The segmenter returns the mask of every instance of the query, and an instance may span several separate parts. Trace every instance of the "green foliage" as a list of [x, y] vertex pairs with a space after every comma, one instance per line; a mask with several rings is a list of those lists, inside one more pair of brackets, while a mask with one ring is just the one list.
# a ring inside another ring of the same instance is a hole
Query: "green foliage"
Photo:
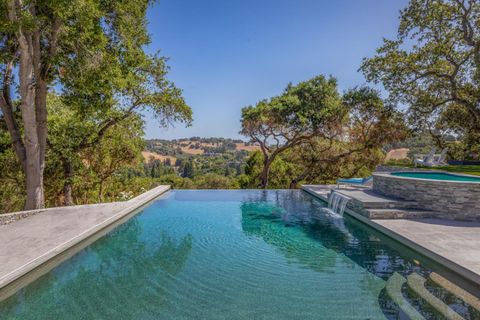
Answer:
[[249, 187], [258, 186], [276, 188], [295, 188], [300, 183], [329, 182], [339, 177], [370, 173], [383, 159], [384, 155], [382, 151], [383, 146], [406, 138], [407, 132], [406, 127], [400, 114], [394, 108], [385, 105], [378, 92], [368, 87], [355, 88], [340, 96], [336, 88], [336, 82], [333, 78], [327, 79], [321, 76], [295, 86], [289, 85], [282, 96], [273, 98], [269, 101], [261, 101], [254, 107], [247, 107], [242, 110], [242, 132], [260, 145], [262, 153], [257, 152], [248, 159], [245, 169], [246, 178], [242, 178], [241, 185]]
[[[478, 21], [480, 14], [480, 4], [476, 1], [440, 0], [436, 1], [422, 0], [410, 0], [408, 7], [401, 11], [399, 30], [395, 40], [385, 40], [375, 56], [364, 60], [361, 69], [368, 80], [380, 83], [388, 90], [390, 101], [404, 105], [408, 107], [407, 113], [408, 119], [413, 128], [418, 131], [428, 131], [432, 136], [437, 146], [442, 148], [448, 146], [451, 150], [450, 155], [461, 159], [466, 158], [479, 149], [480, 141], [480, 111], [478, 107], [480, 100], [480, 55], [478, 51], [480, 44], [480, 25]], [[460, 142], [450, 143], [444, 138], [451, 135], [457, 138]]]
[[165, 175], [172, 174], [174, 173], [174, 169], [172, 167], [170, 163], [170, 159], [166, 159], [164, 164], [159, 159], [155, 159], [153, 160], [148, 162], [144, 164], [144, 173], [146, 176], [150, 176], [152, 178], [159, 178]]
[[193, 161], [190, 160], [183, 165], [182, 172], [182, 177], [187, 178], [193, 178], [195, 175], [195, 167]]
[[175, 174], [166, 175], [159, 178], [154, 181], [159, 184], [166, 184], [170, 185], [175, 189], [240, 189], [240, 183], [238, 178], [227, 177], [212, 173], [208, 173], [210, 174], [200, 175], [193, 178], [193, 179], [181, 177]]
[[6, 130], [0, 122], [0, 183], [2, 187], [0, 187], [0, 213], [5, 212], [10, 212], [20, 210], [23, 206], [25, 200], [24, 187], [24, 177], [21, 168], [21, 166], [11, 146], [10, 139]]
[[446, 171], [454, 173], [460, 173], [476, 175], [480, 176], [480, 166], [476, 165], [455, 165], [453, 166], [441, 166], [436, 168], [434, 168], [439, 170]]
[[[50, 95], [48, 101], [48, 108], [51, 115], [48, 120], [48, 128], [50, 133], [45, 182], [46, 186], [46, 201], [49, 206], [62, 205], [65, 197], [64, 191], [65, 185], [71, 185], [74, 203], [87, 203], [110, 200], [115, 200], [118, 195], [119, 190], [124, 191], [117, 185], [128, 182], [125, 177], [127, 168], [136, 168], [142, 162], [141, 153], [144, 147], [143, 137], [143, 122], [139, 116], [134, 116], [110, 126], [105, 132], [103, 137], [94, 145], [84, 145], [84, 140], [95, 134], [98, 119], [82, 117], [76, 110], [65, 106], [59, 96]], [[113, 108], [109, 112], [113, 114], [122, 112]]]
[[[428, 167], [417, 166], [417, 168], [423, 168], [429, 170], [434, 170], [445, 171], [455, 173], [467, 174], [480, 176], [480, 165], [444, 165], [446, 166]], [[413, 163], [407, 159], [403, 159], [401, 160], [394, 160], [386, 162], [386, 165], [410, 168], [414, 168], [415, 167]]]
[[[350, 177], [354, 176], [361, 177], [369, 176], [378, 164], [382, 162], [384, 155], [378, 148], [374, 148], [368, 151], [363, 150], [359, 151], [351, 152], [352, 146], [347, 143], [335, 142], [327, 142], [323, 140], [317, 140], [310, 145], [292, 148], [275, 159], [272, 164], [269, 174], [269, 183], [268, 188], [276, 189], [289, 188], [295, 188], [302, 184], [317, 184], [334, 183], [337, 178], [344, 177]], [[241, 188], [256, 188], [262, 168], [262, 156], [260, 152], [251, 153], [251, 155], [247, 161], [248, 164], [245, 169], [245, 175], [237, 177]]]
[[[146, 141], [146, 147], [148, 151], [157, 153], [163, 156], [171, 156], [176, 158], [176, 162], [170, 164], [182, 175], [187, 162], [192, 161], [194, 168], [194, 175], [204, 175], [212, 173], [218, 175], [222, 175], [232, 177], [242, 175], [245, 161], [248, 156], [249, 152], [245, 150], [238, 150], [236, 144], [238, 143], [243, 145], [244, 141], [225, 138], [205, 138], [193, 137], [188, 139], [166, 140], [155, 139]], [[204, 153], [195, 154], [191, 154], [181, 151], [180, 147], [195, 150], [202, 150]]]
[[[29, 194], [27, 207], [43, 207], [42, 192], [31, 192], [37, 188], [43, 190], [42, 176], [46, 177], [50, 186], [44, 193], [51, 199], [60, 197], [57, 193], [64, 187], [65, 204], [71, 204], [71, 184], [79, 185], [75, 178], [77, 170], [84, 170], [86, 161], [96, 168], [89, 171], [87, 177], [99, 182], [92, 182], [91, 188], [98, 188], [98, 198], [103, 199], [103, 186], [114, 172], [132, 164], [133, 159], [139, 156], [138, 133], [143, 123], [138, 114], [148, 110], [155, 116], [159, 125], [164, 127], [176, 122], [191, 124], [192, 113], [182, 96], [182, 91], [166, 78], [168, 72], [167, 59], [157, 54], [146, 54], [145, 48], [151, 40], [147, 32], [146, 11], [152, 1], [146, 0], [132, 1], [87, 1], [83, 0], [63, 1], [5, 1], [0, 4], [0, 67], [2, 86], [0, 105], [19, 159], [24, 165], [27, 160], [34, 165], [24, 166]], [[25, 84], [32, 81], [25, 77], [32, 74], [36, 84], [34, 100], [26, 93]], [[10, 90], [20, 85], [19, 100], [12, 103]], [[52, 119], [43, 120], [37, 115], [45, 115], [48, 103]], [[60, 91], [55, 98], [50, 90], [49, 100], [46, 104], [48, 89], [53, 87]], [[45, 121], [49, 126], [48, 149], [46, 141]], [[43, 174], [43, 162], [45, 149], [47, 173]], [[122, 136], [122, 130], [133, 135], [128, 137]], [[29, 104], [22, 108], [17, 107], [18, 103]], [[112, 144], [104, 144], [104, 139], [112, 140]], [[32, 68], [31, 72], [20, 73], [27, 68]], [[92, 153], [94, 145], [98, 150]]]
[[196, 177], [193, 181], [196, 189], [239, 189], [239, 184], [236, 179], [232, 179], [227, 177], [211, 173], [205, 175]]
[[[274, 160], [271, 166], [269, 174], [269, 181], [268, 188], [273, 189], [278, 189], [289, 188], [291, 180], [294, 176], [295, 166], [293, 163], [286, 161], [280, 156]], [[244, 189], [257, 188], [260, 182], [260, 177], [263, 167], [263, 155], [259, 150], [251, 153], [246, 162], [245, 171], [245, 175], [239, 177], [239, 185]]]
[[316, 134], [328, 134], [329, 129], [345, 115], [342, 111], [341, 100], [337, 90], [337, 84], [336, 79], [319, 76], [296, 85], [289, 84], [283, 94], [268, 100], [262, 100], [255, 106], [249, 106], [242, 109], [242, 117], [241, 122], [242, 128], [241, 133], [255, 142], [267, 145], [267, 140], [272, 139], [277, 150], [281, 147], [280, 139], [300, 141]]
[[263, 157], [261, 151], [256, 151], [251, 153], [249, 157], [247, 158], [245, 167], [244, 172], [245, 170], [245, 175], [240, 178], [240, 184], [243, 189], [256, 188], [260, 183], [260, 175], [262, 171], [262, 161]]
[[263, 167], [260, 175], [259, 186], [263, 188], [268, 188], [269, 171], [277, 156], [291, 148], [305, 143], [316, 136], [329, 137], [336, 134], [340, 131], [347, 110], [341, 102], [341, 98], [337, 90], [337, 80], [331, 77], [318, 76], [314, 78], [295, 85], [289, 84], [282, 95], [261, 101], [254, 106], [243, 107], [241, 121], [242, 129], [240, 133], [250, 138], [250, 142], [259, 143], [263, 156]]
[[[92, 140], [98, 136], [98, 118], [92, 114], [88, 117], [77, 110], [66, 106], [61, 96], [51, 94], [48, 98], [48, 110], [50, 114], [48, 121], [49, 134], [45, 175], [45, 193], [47, 206], [65, 205], [65, 187], [70, 185], [73, 204], [82, 204], [109, 201], [126, 200], [160, 183], [154, 179], [173, 172], [173, 168], [166, 166], [158, 161], [143, 166], [141, 152], [145, 146], [143, 138], [143, 121], [140, 116], [133, 114], [126, 119], [115, 123], [107, 128], [100, 139], [94, 144], [84, 143]], [[2, 203], [0, 207], [0, 212], [8, 212], [21, 210], [25, 199], [24, 195], [23, 174], [13, 151], [6, 128], [0, 125], [0, 164], [2, 171], [0, 178], [3, 187], [0, 192]], [[115, 117], [124, 112], [113, 107], [104, 115], [108, 118]], [[148, 168], [148, 174], [144, 173]]]
[[410, 167], [414, 167], [413, 161], [409, 158], [404, 158], [406, 159], [391, 159], [385, 162], [384, 164], [387, 166], [391, 166]]

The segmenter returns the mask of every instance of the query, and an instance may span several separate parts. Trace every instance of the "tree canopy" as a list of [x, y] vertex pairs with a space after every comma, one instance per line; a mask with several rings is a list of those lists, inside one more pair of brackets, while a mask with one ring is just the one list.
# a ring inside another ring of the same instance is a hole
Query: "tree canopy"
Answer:
[[[289, 84], [282, 95], [261, 101], [255, 106], [246, 107], [242, 111], [242, 133], [260, 146], [262, 157], [262, 168], [258, 174], [258, 187], [267, 188], [270, 171], [278, 156], [282, 156], [275, 164], [275, 173], [282, 171], [283, 178], [275, 179], [276, 183], [286, 185], [280, 180], [289, 177], [290, 187], [295, 188], [298, 182], [306, 179], [311, 181], [326, 175], [321, 171], [327, 171], [325, 165], [340, 164], [347, 159], [356, 159], [360, 170], [368, 163], [368, 168], [375, 167], [382, 159], [381, 149], [384, 144], [394, 142], [404, 137], [406, 130], [402, 119], [393, 107], [385, 105], [377, 91], [367, 87], [358, 88], [347, 91], [343, 96], [338, 92], [336, 79], [319, 76], [295, 85]], [[257, 153], [247, 162], [246, 173], [254, 176], [259, 158]], [[337, 176], [341, 175], [337, 169]], [[330, 174], [329, 179], [335, 175]], [[245, 183], [251, 185], [251, 181]]]
[[462, 148], [464, 158], [471, 151], [479, 148], [480, 140], [480, 26], [480, 2], [471, 0], [411, 0], [406, 8], [401, 11], [400, 23], [396, 39], [385, 39], [375, 56], [364, 60], [361, 68], [368, 80], [383, 84], [389, 93], [389, 99], [393, 102], [406, 106], [409, 120], [414, 129], [429, 131], [440, 146], [444, 147], [446, 143], [444, 136], [454, 134], [462, 143], [449, 145], [449, 149]]
[[[370, 173], [377, 165], [383, 161], [385, 154], [382, 149], [384, 145], [398, 141], [406, 137], [407, 130], [400, 113], [390, 106], [385, 105], [378, 92], [368, 87], [362, 87], [349, 90], [342, 95], [336, 93], [336, 109], [329, 110], [334, 112], [323, 118], [322, 129], [304, 138], [300, 143], [286, 146], [271, 162], [268, 172], [268, 186], [275, 188], [296, 188], [300, 182], [305, 183], [328, 183], [339, 177], [349, 177], [353, 175]], [[256, 152], [248, 160], [244, 171], [248, 178], [240, 184], [244, 187], [251, 187], [261, 184], [265, 166], [264, 157], [261, 152]], [[272, 147], [266, 139], [267, 149]], [[277, 150], [275, 143], [272, 148]], [[268, 128], [263, 131], [269, 132]]]
[[[150, 107], [161, 125], [167, 125], [174, 121], [183, 121], [189, 124], [191, 120], [191, 111], [182, 98], [181, 91], [165, 78], [168, 70], [165, 58], [158, 55], [147, 55], [144, 50], [150, 39], [146, 29], [146, 11], [152, 1], [87, 1], [83, 0], [65, 1], [34, 1], [8, 0], [0, 3], [0, 58], [1, 86], [0, 105], [4, 122], [17, 157], [22, 167], [25, 178], [26, 200], [26, 210], [44, 207], [44, 183], [45, 157], [48, 148], [47, 119], [47, 96], [53, 86], [61, 90], [60, 95], [66, 106], [74, 110], [79, 121], [94, 119], [95, 127], [92, 134], [85, 135], [77, 146], [78, 150], [97, 144], [112, 126], [131, 117], [135, 117], [138, 111]], [[11, 92], [18, 89], [18, 96]]]
[[303, 143], [316, 136], [330, 136], [339, 130], [342, 119], [346, 114], [341, 102], [341, 98], [337, 90], [337, 81], [333, 77], [327, 78], [323, 76], [319, 76], [310, 80], [302, 82], [296, 85], [289, 84], [281, 95], [267, 100], [262, 100], [254, 106], [243, 107], [241, 121], [242, 129], [240, 133], [248, 137], [251, 141], [259, 144], [263, 155], [264, 167], [261, 174], [259, 187], [267, 188], [269, 167], [279, 154], [290, 148]]

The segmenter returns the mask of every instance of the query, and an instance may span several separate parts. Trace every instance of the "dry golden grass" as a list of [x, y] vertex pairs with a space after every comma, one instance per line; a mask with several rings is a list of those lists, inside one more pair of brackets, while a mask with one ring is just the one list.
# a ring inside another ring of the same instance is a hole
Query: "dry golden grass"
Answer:
[[147, 163], [151, 162], [151, 159], [154, 159], [159, 160], [163, 162], [164, 161], [168, 158], [171, 161], [172, 165], [175, 164], [176, 158], [172, 156], [166, 156], [158, 154], [158, 153], [146, 151], [142, 151], [142, 155], [144, 158], [145, 163]]
[[386, 156], [386, 160], [397, 160], [409, 158], [407, 156], [409, 149], [407, 148], [400, 148], [398, 149], [393, 149], [388, 152]]
[[[191, 148], [191, 146], [199, 145], [201, 147], [216, 147], [218, 144], [210, 143], [204, 143], [192, 141], [183, 141], [175, 146], [180, 148], [183, 153], [193, 155], [199, 155], [204, 154], [204, 150], [202, 149]], [[144, 151], [143, 150], [142, 154], [145, 159], [145, 162], [149, 162], [151, 157], [163, 161], [168, 158], [170, 158], [171, 162], [175, 164], [176, 158], [172, 156], [165, 156], [154, 152]], [[245, 143], [236, 143], [236, 150], [255, 151], [261, 148], [257, 145], [245, 145]]]
[[260, 150], [260, 147], [257, 145], [245, 145], [245, 143], [236, 143], [236, 149], [239, 150], [253, 151]]
[[189, 146], [187, 147], [181, 147], [181, 149], [184, 153], [189, 154], [197, 155], [202, 154], [204, 153], [203, 149], [195, 149], [189, 147]]

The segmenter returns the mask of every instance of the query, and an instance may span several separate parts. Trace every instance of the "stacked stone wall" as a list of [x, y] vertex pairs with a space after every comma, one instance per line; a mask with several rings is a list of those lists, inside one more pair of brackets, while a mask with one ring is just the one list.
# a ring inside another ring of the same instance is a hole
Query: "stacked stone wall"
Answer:
[[469, 220], [480, 221], [480, 183], [471, 183], [448, 181], [418, 179], [394, 176], [387, 173], [379, 173], [373, 175], [373, 192], [387, 196], [412, 201], [416, 201], [419, 209], [432, 210], [437, 217], [459, 220]]

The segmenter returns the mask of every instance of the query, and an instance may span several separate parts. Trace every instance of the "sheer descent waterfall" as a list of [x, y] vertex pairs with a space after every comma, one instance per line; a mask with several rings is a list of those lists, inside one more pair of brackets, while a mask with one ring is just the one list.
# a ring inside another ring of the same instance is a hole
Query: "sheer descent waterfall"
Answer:
[[338, 214], [343, 215], [344, 212], [347, 204], [350, 199], [350, 198], [340, 193], [336, 192], [332, 190], [329, 195], [328, 202], [328, 208], [332, 210], [333, 212]]

